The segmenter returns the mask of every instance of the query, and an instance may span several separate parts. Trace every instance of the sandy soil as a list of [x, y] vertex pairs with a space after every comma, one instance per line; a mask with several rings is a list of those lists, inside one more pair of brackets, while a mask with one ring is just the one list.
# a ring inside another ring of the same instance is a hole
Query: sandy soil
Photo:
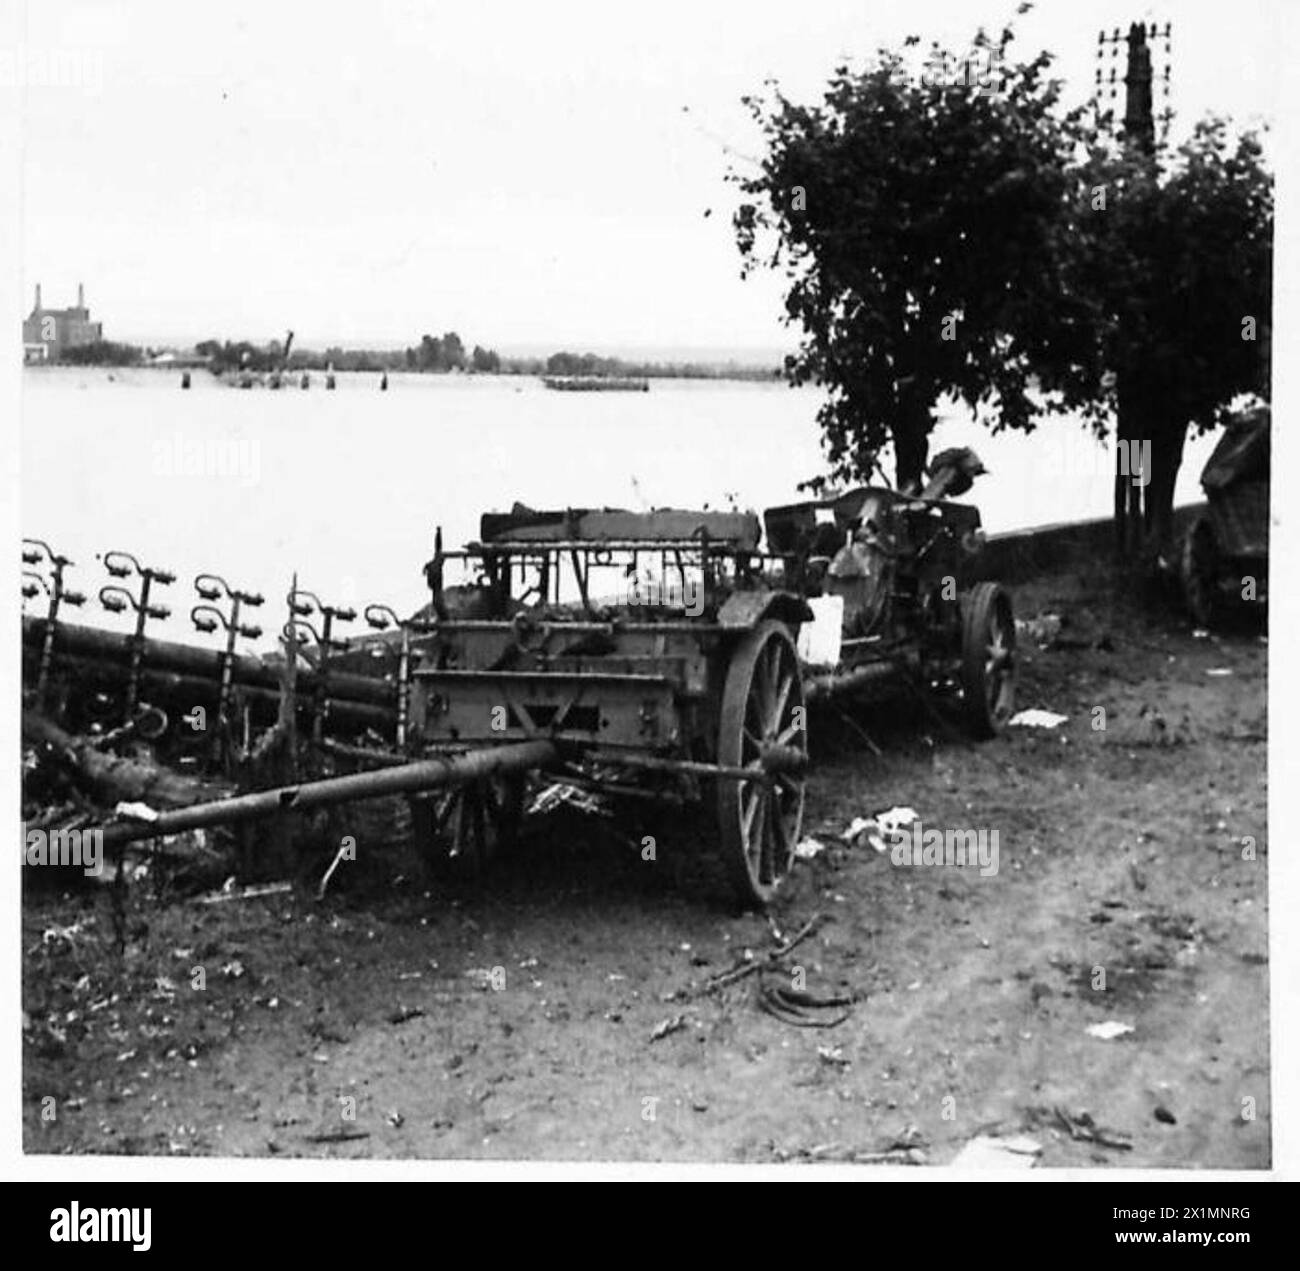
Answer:
[[[1076, 578], [1017, 589], [1018, 614], [1062, 613], [1065, 645], [1022, 648], [1020, 703], [1069, 715], [1059, 730], [1012, 729], [994, 742], [972, 745], [934, 718], [870, 709], [859, 718], [884, 752], [878, 757], [849, 731], [820, 748], [804, 826], [827, 850], [800, 864], [770, 918], [730, 913], [697, 863], [708, 825], [658, 825], [658, 860], [640, 859], [641, 825], [556, 814], [530, 827], [524, 859], [478, 885], [429, 884], [400, 844], [370, 853], [317, 904], [309, 892], [206, 906], [170, 891], [132, 890], [122, 956], [104, 894], [29, 894], [24, 907], [24, 1126], [27, 1152], [730, 1161], [877, 1160], [946, 1164], [976, 1134], [1027, 1134], [1041, 1146], [1040, 1165], [1265, 1167], [1270, 1163], [1265, 702], [1266, 647], [1255, 628], [1197, 639], [1179, 616], [1142, 614]], [[852, 818], [907, 804], [929, 825], [997, 829], [1000, 871], [894, 866], [887, 854], [838, 838]], [[853, 996], [847, 1020], [832, 1028], [796, 1028], [759, 1010], [757, 974], [715, 993], [698, 993], [708, 979], [786, 939], [817, 913], [822, 925], [780, 964], [812, 993]], [[1133, 1030], [1108, 1041], [1085, 1030], [1111, 1020]], [[1258, 858], [1242, 860], [1242, 836], [1254, 836]]]

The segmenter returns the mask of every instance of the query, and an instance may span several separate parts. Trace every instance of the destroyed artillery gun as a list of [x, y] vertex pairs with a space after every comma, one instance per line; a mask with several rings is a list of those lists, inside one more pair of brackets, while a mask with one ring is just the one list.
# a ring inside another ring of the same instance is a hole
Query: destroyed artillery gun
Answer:
[[[1011, 712], [1014, 677], [1014, 624], [1009, 597], [998, 585], [969, 579], [981, 541], [978, 511], [940, 497], [975, 475], [960, 462], [936, 463], [929, 486], [915, 495], [870, 486], [833, 498], [767, 510], [767, 545], [754, 513], [662, 509], [641, 513], [610, 509], [539, 511], [524, 507], [482, 516], [479, 538], [460, 550], [443, 551], [440, 531], [426, 572], [431, 603], [412, 619], [395, 624], [393, 612], [373, 605], [366, 616], [375, 629], [387, 627], [396, 680], [359, 676], [347, 654], [330, 661], [328, 693], [368, 682], [391, 699], [392, 739], [384, 749], [336, 746], [333, 752], [374, 768], [108, 824], [104, 846], [379, 796], [406, 796], [417, 841], [427, 853], [482, 863], [518, 839], [530, 771], [582, 788], [703, 809], [713, 824], [713, 847], [741, 905], [767, 905], [789, 873], [800, 838], [809, 758], [809, 707], [822, 699], [859, 696], [899, 678], [954, 690], [976, 735], [991, 736]], [[253, 671], [228, 657], [236, 675]]]
[[944, 495], [964, 492], [984, 470], [971, 450], [950, 450], [935, 456], [925, 488], [915, 495], [881, 487], [860, 487], [835, 497], [769, 509], [765, 514], [769, 551], [784, 560], [789, 581], [809, 600], [816, 616], [802, 643], [809, 701], [846, 694], [866, 695], [902, 683], [957, 699], [966, 725], [977, 738], [993, 737], [1014, 712], [1015, 624], [1010, 595], [998, 584], [973, 578], [984, 539], [977, 508], [949, 501]]

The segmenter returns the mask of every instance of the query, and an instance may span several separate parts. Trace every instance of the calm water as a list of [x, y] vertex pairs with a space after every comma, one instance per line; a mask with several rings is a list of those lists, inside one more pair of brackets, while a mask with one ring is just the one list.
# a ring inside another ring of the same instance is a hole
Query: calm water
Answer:
[[[93, 595], [106, 578], [95, 556], [113, 548], [131, 551], [145, 564], [171, 568], [179, 579], [162, 597], [177, 613], [153, 632], [191, 640], [192, 575], [209, 570], [268, 597], [257, 618], [269, 633], [284, 621], [283, 596], [296, 569], [301, 585], [336, 603], [386, 602], [405, 613], [428, 599], [420, 569], [431, 553], [434, 528], [441, 523], [449, 548], [477, 536], [478, 515], [522, 501], [533, 506], [726, 507], [731, 499], [755, 509], [800, 498], [795, 484], [820, 470], [815, 393], [774, 384], [656, 380], [648, 393], [555, 393], [525, 378], [392, 375], [387, 394], [377, 392], [377, 376], [340, 375], [338, 391], [327, 393], [318, 374], [310, 391], [229, 390], [200, 370], [189, 393], [180, 391], [179, 372], [59, 369], [24, 372], [22, 532], [45, 539], [76, 562], [69, 583]], [[1110, 456], [1068, 421], [1053, 421], [1030, 436], [991, 436], [956, 410], [939, 427], [933, 447], [972, 444], [991, 471], [974, 490], [989, 532], [1110, 513]], [[1200, 472], [1213, 438], [1188, 443], [1176, 501], [1196, 500]], [[82, 612], [95, 624], [126, 626], [92, 603]]]

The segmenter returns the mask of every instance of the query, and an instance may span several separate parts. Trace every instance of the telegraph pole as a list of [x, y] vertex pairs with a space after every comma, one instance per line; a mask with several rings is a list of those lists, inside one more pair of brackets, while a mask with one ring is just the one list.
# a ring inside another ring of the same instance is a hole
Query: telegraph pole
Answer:
[[[1162, 32], [1156, 24], [1132, 23], [1125, 35], [1117, 27], [1109, 34], [1100, 30], [1098, 37], [1094, 99], [1099, 125], [1110, 127], [1115, 119], [1114, 103], [1121, 82], [1125, 91], [1125, 105], [1121, 135], [1125, 148], [1151, 156], [1156, 152], [1156, 116], [1154, 108], [1157, 92], [1164, 98], [1164, 107], [1159, 116], [1161, 145], [1166, 141], [1172, 117], [1170, 106], [1172, 27], [1168, 22]], [[1120, 80], [1116, 64], [1121, 41], [1127, 46], [1125, 72]], [[1157, 75], [1154, 63], [1158, 52], [1157, 41], [1163, 41], [1163, 74]], [[1103, 106], [1106, 101], [1112, 103], [1108, 109]], [[1111, 64], [1106, 75], [1108, 59]]]

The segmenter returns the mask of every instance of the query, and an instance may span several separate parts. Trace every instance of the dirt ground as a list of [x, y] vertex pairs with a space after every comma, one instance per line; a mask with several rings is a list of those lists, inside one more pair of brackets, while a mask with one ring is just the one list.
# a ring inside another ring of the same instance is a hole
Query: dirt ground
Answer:
[[[1041, 1147], [1040, 1166], [1265, 1167], [1270, 1163], [1265, 709], [1267, 647], [1257, 627], [1197, 638], [1179, 615], [1141, 613], [1100, 586], [1073, 577], [1016, 588], [1017, 614], [1062, 614], [1060, 638], [1044, 649], [1022, 636], [1019, 703], [1068, 715], [1059, 729], [1012, 728], [996, 741], [973, 745], [932, 716], [870, 707], [858, 717], [883, 754], [843, 727], [812, 772], [804, 830], [826, 849], [799, 864], [770, 918], [728, 910], [694, 864], [709, 827], [659, 829], [655, 862], [641, 860], [641, 826], [559, 812], [530, 825], [524, 860], [476, 885], [430, 885], [400, 845], [384, 844], [382, 886], [350, 886], [344, 863], [322, 903], [305, 887], [269, 898], [212, 904], [139, 885], [130, 894], [121, 955], [106, 891], [30, 894], [24, 903], [24, 1127], [27, 1152], [260, 1156], [948, 1163], [976, 1135], [1027, 1135]], [[852, 820], [899, 804], [916, 808], [924, 825], [997, 829], [999, 871], [897, 865], [870, 845], [839, 838]], [[817, 929], [780, 962], [784, 984], [801, 967], [808, 992], [854, 998], [842, 1024], [799, 1029], [758, 1009], [759, 974], [706, 994], [707, 979], [765, 954], [820, 913]], [[1133, 1030], [1106, 1040], [1086, 1030], [1110, 1020]]]

